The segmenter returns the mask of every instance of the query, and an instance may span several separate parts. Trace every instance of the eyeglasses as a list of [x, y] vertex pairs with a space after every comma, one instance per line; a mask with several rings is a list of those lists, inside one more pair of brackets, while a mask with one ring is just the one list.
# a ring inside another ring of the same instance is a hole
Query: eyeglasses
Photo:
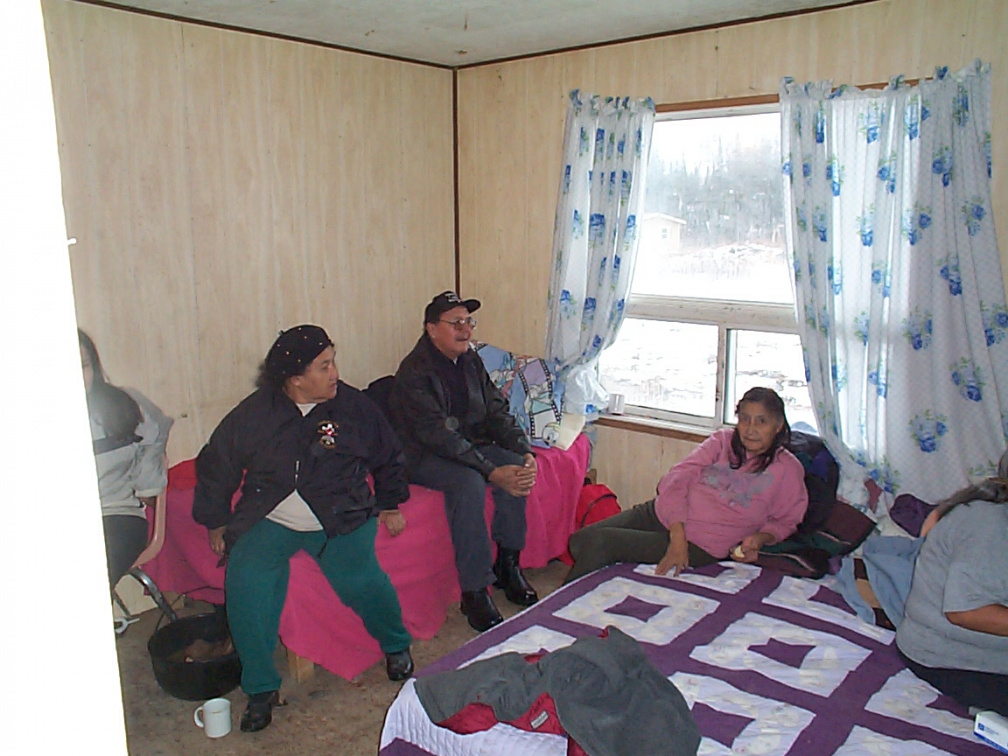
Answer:
[[455, 320], [439, 320], [439, 322], [449, 324], [457, 330], [461, 330], [466, 326], [471, 328], [475, 328], [477, 324], [476, 318], [471, 317], [468, 317]]

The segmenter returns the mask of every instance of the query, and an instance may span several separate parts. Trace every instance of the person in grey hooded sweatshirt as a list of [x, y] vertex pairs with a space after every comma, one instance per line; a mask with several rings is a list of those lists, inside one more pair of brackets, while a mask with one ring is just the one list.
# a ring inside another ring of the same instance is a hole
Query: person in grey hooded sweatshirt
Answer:
[[81, 360], [97, 474], [107, 558], [108, 578], [112, 588], [128, 570], [147, 544], [149, 529], [144, 507], [153, 505], [157, 495], [166, 487], [167, 479], [164, 457], [169, 432], [173, 421], [138, 390], [114, 386], [107, 381], [94, 341], [83, 331], [78, 330]]

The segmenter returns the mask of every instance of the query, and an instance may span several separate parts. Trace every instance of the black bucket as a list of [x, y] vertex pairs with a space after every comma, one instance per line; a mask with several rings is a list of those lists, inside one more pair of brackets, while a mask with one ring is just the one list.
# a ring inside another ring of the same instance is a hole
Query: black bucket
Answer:
[[157, 630], [148, 641], [148, 649], [151, 659], [155, 678], [162, 689], [171, 695], [184, 700], [205, 700], [227, 694], [240, 684], [241, 665], [236, 652], [207, 660], [181, 661], [177, 659], [177, 654], [199, 638], [212, 643], [226, 639], [229, 632], [223, 614], [200, 614], [182, 617]]

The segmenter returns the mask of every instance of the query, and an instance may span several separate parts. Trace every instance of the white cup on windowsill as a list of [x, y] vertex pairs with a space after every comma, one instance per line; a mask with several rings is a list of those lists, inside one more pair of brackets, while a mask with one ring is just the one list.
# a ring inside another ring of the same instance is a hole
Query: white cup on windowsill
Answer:
[[610, 414], [618, 415], [623, 414], [625, 407], [625, 395], [618, 393], [611, 393], [609, 396], [609, 403], [606, 411]]

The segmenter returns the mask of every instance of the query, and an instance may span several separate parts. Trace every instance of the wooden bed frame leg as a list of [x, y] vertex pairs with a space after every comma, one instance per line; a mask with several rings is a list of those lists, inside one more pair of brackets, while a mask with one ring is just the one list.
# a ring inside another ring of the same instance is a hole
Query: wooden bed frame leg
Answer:
[[287, 647], [286, 651], [289, 669], [291, 675], [298, 684], [304, 683], [309, 680], [313, 679], [315, 667], [313, 661], [298, 655]]

